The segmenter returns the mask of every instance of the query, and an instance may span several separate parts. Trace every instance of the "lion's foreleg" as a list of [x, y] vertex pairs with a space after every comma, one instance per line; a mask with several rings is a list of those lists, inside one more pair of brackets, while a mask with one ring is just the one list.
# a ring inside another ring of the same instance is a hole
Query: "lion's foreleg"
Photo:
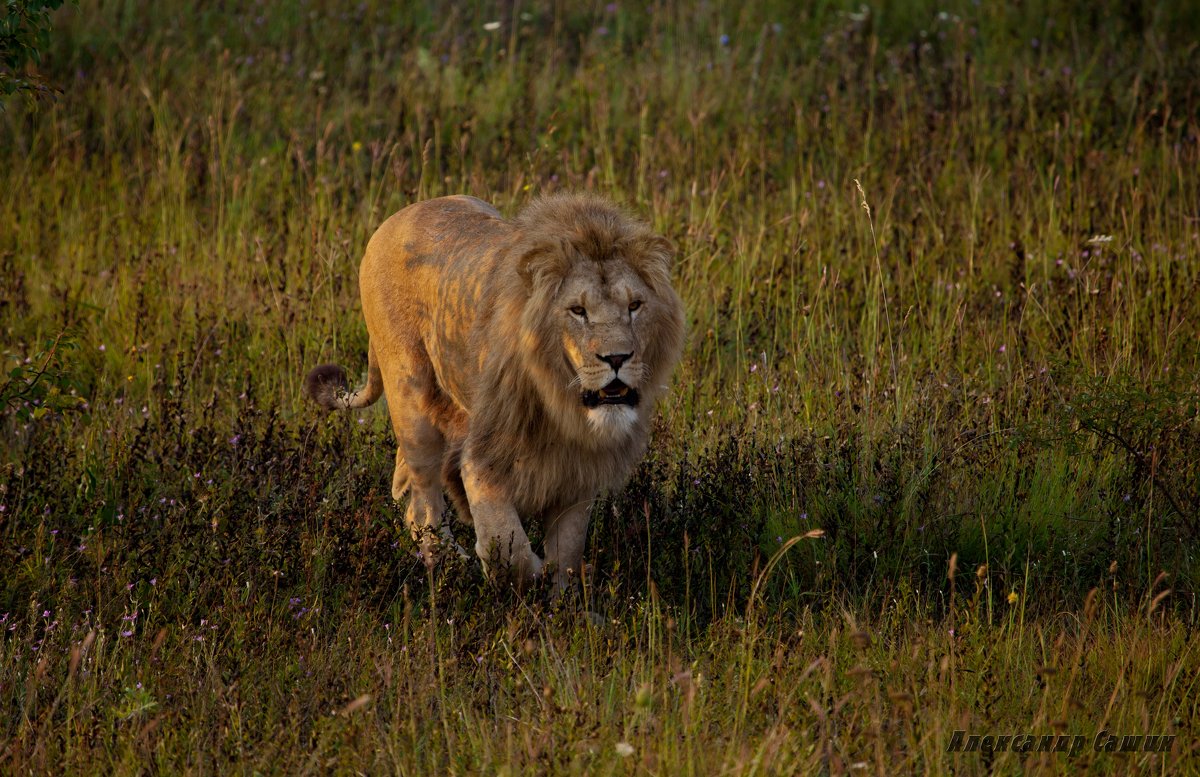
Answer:
[[546, 526], [546, 535], [544, 545], [546, 565], [553, 577], [555, 592], [560, 593], [579, 579], [582, 571], [583, 557], [590, 517], [592, 500], [585, 500], [568, 507], [551, 516]]
[[541, 574], [543, 563], [534, 551], [514, 507], [504, 494], [476, 470], [472, 463], [464, 459], [462, 468], [463, 482], [474, 523], [477, 538], [475, 550], [489, 576], [493, 578], [508, 575], [519, 589], [523, 589]]

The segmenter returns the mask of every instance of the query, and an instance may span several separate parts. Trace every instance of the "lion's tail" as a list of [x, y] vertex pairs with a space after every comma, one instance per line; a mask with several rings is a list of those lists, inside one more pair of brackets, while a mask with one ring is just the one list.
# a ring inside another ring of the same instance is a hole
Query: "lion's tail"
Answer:
[[356, 409], [366, 407], [376, 402], [383, 393], [383, 381], [373, 345], [368, 350], [368, 376], [366, 385], [356, 391], [349, 391], [349, 384], [344, 368], [334, 364], [325, 364], [313, 368], [306, 377], [304, 385], [304, 393], [308, 398], [327, 410], [337, 410]]

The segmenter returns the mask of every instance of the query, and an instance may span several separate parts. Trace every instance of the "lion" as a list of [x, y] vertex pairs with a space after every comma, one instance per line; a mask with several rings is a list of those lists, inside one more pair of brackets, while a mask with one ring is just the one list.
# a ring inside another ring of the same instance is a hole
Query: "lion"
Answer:
[[[508, 221], [493, 206], [470, 196], [450, 196], [412, 204], [388, 218], [370, 239], [360, 269], [361, 304], [369, 336], [367, 385], [351, 392], [343, 368], [329, 364], [314, 368], [305, 380], [306, 395], [326, 410], [366, 408], [385, 394], [397, 445], [391, 492], [396, 501], [410, 491], [405, 520], [429, 564], [443, 541], [453, 542], [443, 518], [448, 493], [461, 520], [475, 527], [475, 551], [490, 578], [507, 578], [522, 589], [547, 573], [559, 591], [580, 575], [591, 506], [600, 493], [621, 487], [646, 450], [654, 409], [681, 354], [685, 334], [684, 307], [671, 282], [673, 244], [605, 199], [585, 194], [559, 194], [537, 199]], [[543, 526], [545, 561], [534, 551], [521, 518]]]

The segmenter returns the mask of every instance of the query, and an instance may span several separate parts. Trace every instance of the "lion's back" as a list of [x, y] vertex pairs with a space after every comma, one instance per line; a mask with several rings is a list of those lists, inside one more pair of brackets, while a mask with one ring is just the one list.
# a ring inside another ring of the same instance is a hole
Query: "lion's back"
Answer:
[[473, 374], [477, 368], [478, 356], [470, 341], [479, 311], [486, 308], [487, 289], [511, 228], [494, 207], [473, 197], [459, 195], [413, 203], [387, 219], [370, 239], [360, 269], [360, 289], [364, 315], [375, 349], [394, 352], [397, 359], [386, 359], [414, 368], [426, 363], [436, 373], [439, 385], [462, 409], [467, 410]]
[[431, 272], [438, 274], [456, 269], [453, 265], [459, 256], [479, 256], [481, 248], [493, 244], [507, 232], [509, 225], [494, 207], [474, 197], [457, 195], [414, 203], [400, 210], [383, 222], [370, 239], [360, 269], [360, 277], [390, 276], [394, 281]]

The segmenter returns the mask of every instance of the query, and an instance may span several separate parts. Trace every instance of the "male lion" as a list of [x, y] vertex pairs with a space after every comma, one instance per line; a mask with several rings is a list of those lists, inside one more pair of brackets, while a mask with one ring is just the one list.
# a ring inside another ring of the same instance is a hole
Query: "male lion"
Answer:
[[475, 526], [475, 550], [489, 574], [506, 571], [520, 588], [543, 574], [543, 562], [531, 547], [520, 516], [542, 520], [547, 568], [558, 591], [580, 572], [591, 504], [601, 490], [620, 487], [645, 451], [654, 405], [682, 351], [685, 312], [670, 280], [672, 244], [601, 198], [579, 194], [550, 196], [534, 202], [510, 222], [489, 204], [468, 196], [451, 196], [413, 204], [390, 217], [371, 238], [359, 271], [362, 305], [369, 336], [367, 386], [349, 393], [345, 372], [336, 365], [318, 366], [306, 377], [305, 394], [327, 409], [365, 408], [385, 393], [398, 445], [391, 492], [396, 499], [412, 489], [405, 520], [430, 561], [440, 536], [450, 538], [442, 519], [448, 491], [461, 519]]

